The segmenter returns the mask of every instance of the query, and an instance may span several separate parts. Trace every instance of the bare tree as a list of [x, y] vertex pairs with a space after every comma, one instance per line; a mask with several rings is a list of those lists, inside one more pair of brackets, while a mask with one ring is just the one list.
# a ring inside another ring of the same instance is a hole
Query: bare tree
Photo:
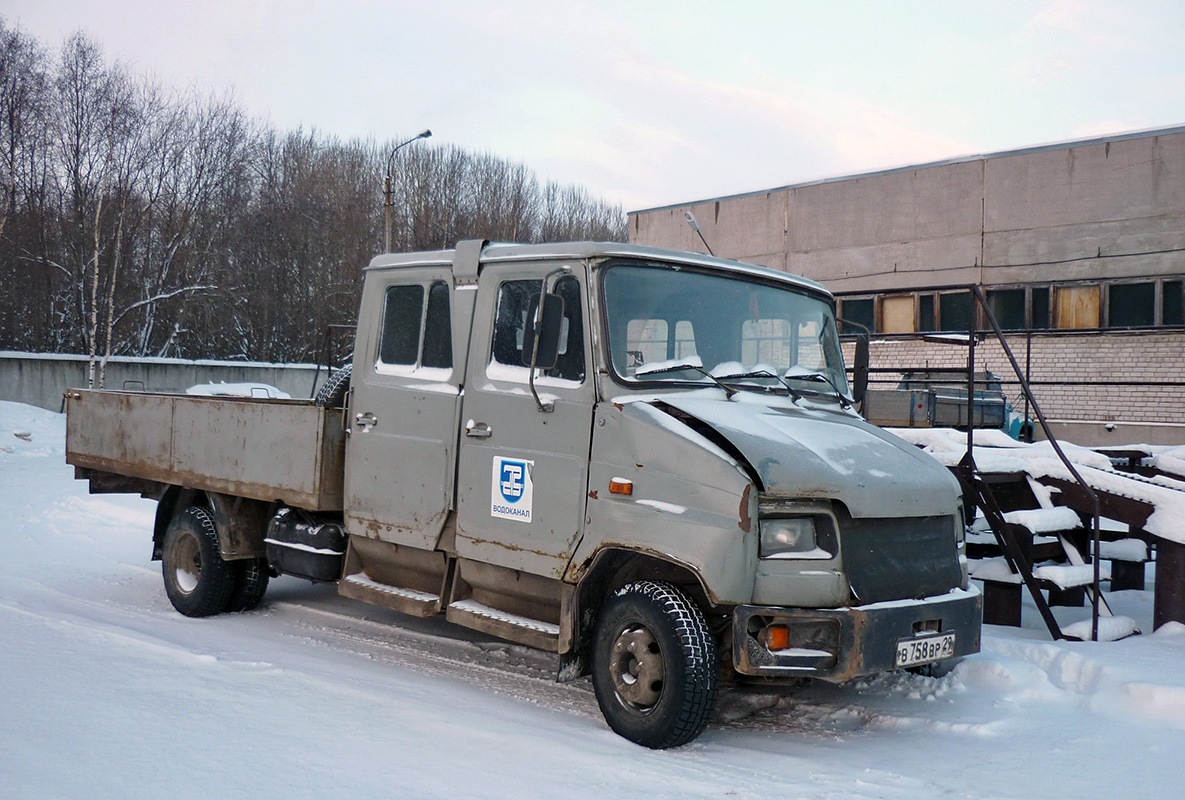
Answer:
[[[249, 120], [233, 97], [173, 92], [104, 59], [100, 47], [81, 32], [69, 38], [52, 58], [38, 42], [0, 20], [0, 346], [90, 353], [90, 379], [101, 387], [109, 359], [116, 354], [221, 357], [274, 360], [314, 359], [325, 325], [353, 321], [364, 266], [381, 244], [381, 183], [395, 139], [385, 142], [342, 141], [311, 131], [283, 131]], [[516, 241], [625, 237], [624, 213], [577, 188], [540, 183], [524, 164], [456, 148], [419, 146], [402, 151], [394, 162], [396, 249], [443, 249], [464, 238]]]

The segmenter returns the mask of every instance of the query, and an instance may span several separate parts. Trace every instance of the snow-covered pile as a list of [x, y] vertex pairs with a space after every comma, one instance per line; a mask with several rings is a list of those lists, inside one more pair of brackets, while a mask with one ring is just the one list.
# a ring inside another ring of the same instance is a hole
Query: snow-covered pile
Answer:
[[1185, 447], [1181, 447], [1163, 451], [1153, 456], [1151, 460], [1151, 465], [1164, 472], [1180, 477], [1185, 481]]
[[[163, 595], [158, 566], [150, 561], [154, 504], [135, 496], [91, 495], [63, 461], [63, 417], [31, 407], [0, 402], [0, 505], [4, 518], [0, 564], [0, 798], [326, 798], [612, 798], [642, 793], [674, 798], [820, 797], [903, 800], [938, 798], [1157, 798], [1178, 796], [1185, 732], [1185, 626], [1170, 623], [1157, 632], [1110, 643], [1050, 642], [1032, 607], [1025, 610], [1027, 629], [985, 628], [983, 650], [941, 679], [900, 672], [840, 687], [821, 685], [789, 694], [722, 690], [717, 718], [702, 737], [687, 747], [662, 753], [645, 750], [611, 733], [601, 719], [587, 681], [554, 684], [554, 657], [464, 631], [437, 619], [419, 620], [341, 598], [332, 587], [286, 578], [275, 580], [259, 611], [194, 620], [176, 614]], [[1152, 593], [1113, 592], [1111, 605], [1151, 631]], [[1055, 609], [1068, 623], [1085, 609]]]

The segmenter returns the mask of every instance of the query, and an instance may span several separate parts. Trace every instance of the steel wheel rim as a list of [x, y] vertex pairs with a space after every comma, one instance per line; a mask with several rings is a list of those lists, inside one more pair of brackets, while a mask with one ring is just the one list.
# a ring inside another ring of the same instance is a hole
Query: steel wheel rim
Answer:
[[617, 698], [626, 707], [643, 713], [650, 712], [658, 703], [663, 690], [665, 675], [665, 661], [660, 647], [653, 633], [645, 625], [635, 624], [624, 627], [614, 641], [610, 656], [609, 671]]
[[173, 576], [173, 580], [179, 591], [184, 594], [190, 594], [195, 590], [200, 581], [202, 565], [200, 547], [196, 537], [190, 533], [186, 532], [178, 535], [170, 550], [169, 565]]

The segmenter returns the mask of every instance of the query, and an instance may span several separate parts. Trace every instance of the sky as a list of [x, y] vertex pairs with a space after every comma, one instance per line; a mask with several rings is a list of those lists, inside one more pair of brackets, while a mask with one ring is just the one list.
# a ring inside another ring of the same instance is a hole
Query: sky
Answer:
[[753, 0], [743, 3], [653, 0], [543, 1], [261, 0], [0, 0], [0, 16], [53, 47], [80, 29], [101, 44], [106, 55], [173, 86], [234, 94], [250, 113], [286, 130], [300, 127], [343, 138], [397, 143], [429, 127], [434, 137], [413, 146], [453, 145], [525, 163], [543, 179], [581, 185], [606, 200], [637, 210], [954, 157], [1185, 123], [1185, 4], [1175, 0], [995, 0], [991, 3], [926, 0], [823, 2]]

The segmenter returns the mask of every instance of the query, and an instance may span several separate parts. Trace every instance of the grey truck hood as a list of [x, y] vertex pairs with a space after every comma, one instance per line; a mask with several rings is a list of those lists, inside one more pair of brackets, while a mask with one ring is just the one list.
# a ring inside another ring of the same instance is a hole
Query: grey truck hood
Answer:
[[841, 500], [853, 517], [908, 517], [951, 514], [961, 494], [957, 482], [947, 469], [928, 454], [851, 414], [806, 402], [799, 405], [742, 393], [731, 399], [707, 397], [698, 393], [663, 395], [659, 401], [708, 424], [737, 448], [758, 474], [767, 494], [796, 498], [827, 498]]

